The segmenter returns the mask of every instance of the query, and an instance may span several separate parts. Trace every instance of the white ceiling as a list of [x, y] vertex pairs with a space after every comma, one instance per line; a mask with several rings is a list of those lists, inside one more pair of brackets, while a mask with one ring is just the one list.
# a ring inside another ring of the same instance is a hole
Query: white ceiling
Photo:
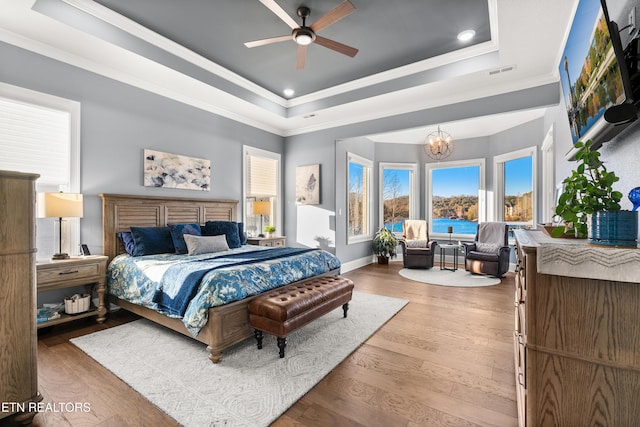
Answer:
[[[362, 77], [305, 95], [289, 99], [250, 80], [240, 71], [227, 68], [91, 0], [0, 0], [0, 40], [247, 124], [284, 136], [292, 135], [461, 102], [557, 82], [557, 67], [561, 49], [577, 0], [488, 0], [487, 4], [491, 25], [491, 40], [434, 57]], [[540, 116], [544, 111], [537, 110], [476, 119], [446, 124], [446, 130], [459, 139], [496, 133]], [[357, 11], [333, 26], [346, 29], [365, 39], [368, 31], [380, 31], [367, 25], [357, 26]], [[404, 131], [398, 135], [384, 135], [385, 141], [422, 139], [429, 127]], [[242, 8], [266, 8], [256, 0], [228, 0], [244, 4]], [[196, 8], [205, 0], [184, 1], [184, 8]], [[375, 14], [376, 10], [364, 1], [362, 14]], [[348, 44], [358, 45], [358, 41], [330, 36]], [[242, 25], [259, 26], [261, 21], [253, 22], [248, 19]], [[398, 9], [405, 1], [387, 2]], [[157, 4], [151, 0], [137, 0], [152, 7]], [[494, 74], [489, 72], [506, 68], [513, 70]], [[438, 10], [434, 6], [427, 11], [437, 16]], [[357, 9], [362, 0], [352, 0]], [[265, 37], [277, 35], [266, 30]], [[436, 126], [425, 117], [425, 124]], [[406, 4], [414, 4], [415, 0], [407, 0]], [[283, 0], [282, 5], [294, 3]], [[357, 56], [347, 60], [359, 61]], [[243, 54], [247, 48], [239, 46]]]

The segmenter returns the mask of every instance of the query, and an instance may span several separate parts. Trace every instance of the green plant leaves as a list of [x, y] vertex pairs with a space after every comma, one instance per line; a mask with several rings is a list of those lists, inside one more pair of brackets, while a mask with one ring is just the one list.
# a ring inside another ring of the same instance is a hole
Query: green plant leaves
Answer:
[[[579, 149], [576, 155], [577, 166], [570, 176], [563, 180], [564, 190], [559, 198], [555, 213], [562, 217], [566, 224], [572, 223], [577, 237], [587, 237], [587, 215], [601, 210], [616, 211], [620, 209], [621, 192], [613, 190], [613, 184], [620, 180], [613, 172], [609, 172], [600, 158], [600, 152], [590, 150], [593, 142], [589, 141], [579, 141], [574, 146]], [[554, 234], [558, 233], [563, 234], [555, 229]]]

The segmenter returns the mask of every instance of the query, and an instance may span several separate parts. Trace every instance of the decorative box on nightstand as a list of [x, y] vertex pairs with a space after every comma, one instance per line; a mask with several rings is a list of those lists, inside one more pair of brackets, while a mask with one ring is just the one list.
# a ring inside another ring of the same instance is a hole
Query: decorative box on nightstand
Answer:
[[105, 297], [105, 280], [107, 257], [98, 255], [94, 256], [74, 257], [66, 260], [46, 261], [38, 261], [36, 265], [37, 275], [37, 292], [41, 292], [85, 285], [87, 295], [92, 293], [92, 287], [96, 287], [98, 298], [98, 307], [93, 307], [82, 313], [71, 315], [63, 314], [58, 318], [38, 323], [37, 328], [59, 324], [85, 317], [96, 316], [98, 324], [104, 322], [106, 316]]
[[278, 247], [285, 246], [286, 236], [279, 236], [275, 237], [249, 237], [246, 242], [251, 245], [264, 246]]

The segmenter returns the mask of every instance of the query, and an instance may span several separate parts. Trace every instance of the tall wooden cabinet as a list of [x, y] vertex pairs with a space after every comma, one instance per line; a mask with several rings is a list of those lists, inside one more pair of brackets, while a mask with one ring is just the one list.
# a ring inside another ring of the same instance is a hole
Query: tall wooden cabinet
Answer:
[[35, 254], [35, 181], [39, 175], [0, 171], [0, 400], [3, 406], [0, 412], [0, 422], [11, 416], [15, 421], [28, 424], [36, 413], [29, 412], [42, 398], [37, 390], [37, 357]]
[[515, 331], [514, 335], [517, 395], [520, 425], [533, 427], [544, 426], [637, 426], [640, 419], [640, 250], [593, 247], [580, 240], [550, 238], [543, 231], [516, 231], [518, 263], [516, 277], [515, 312]]

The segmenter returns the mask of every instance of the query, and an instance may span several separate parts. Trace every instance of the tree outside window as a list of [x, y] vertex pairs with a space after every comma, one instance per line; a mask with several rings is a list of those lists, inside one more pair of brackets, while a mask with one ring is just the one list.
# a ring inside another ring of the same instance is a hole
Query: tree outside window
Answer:
[[379, 197], [381, 201], [380, 216], [381, 225], [398, 235], [401, 235], [404, 221], [411, 218], [417, 217], [415, 201], [415, 176], [417, 168], [416, 164], [392, 163], [380, 163], [380, 195]]
[[347, 205], [348, 209], [347, 222], [347, 233], [348, 243], [353, 243], [366, 240], [372, 236], [371, 226], [371, 208], [370, 204], [371, 198], [371, 186], [372, 162], [353, 154], [348, 153], [348, 198]]

